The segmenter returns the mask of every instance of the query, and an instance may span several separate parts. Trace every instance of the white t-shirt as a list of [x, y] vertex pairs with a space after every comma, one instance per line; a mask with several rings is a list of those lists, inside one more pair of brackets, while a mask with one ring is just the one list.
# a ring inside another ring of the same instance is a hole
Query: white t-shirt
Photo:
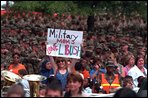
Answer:
[[25, 92], [25, 97], [30, 97], [30, 88], [28, 80], [22, 79], [20, 83], [23, 85]]
[[[144, 76], [145, 77], [144, 73], [135, 65], [135, 66], [131, 68], [128, 72], [128, 75], [131, 76], [132, 76], [135, 88], [136, 87], [138, 86], [138, 81], [137, 80], [139, 76]], [[144, 68], [146, 74], [147, 76], [147, 70], [148, 69]]]

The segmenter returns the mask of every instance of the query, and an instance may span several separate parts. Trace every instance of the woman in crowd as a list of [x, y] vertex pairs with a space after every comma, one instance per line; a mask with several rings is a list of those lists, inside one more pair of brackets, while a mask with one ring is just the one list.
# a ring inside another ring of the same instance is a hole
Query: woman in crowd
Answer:
[[88, 95], [86, 95], [82, 92], [83, 86], [83, 80], [80, 74], [76, 73], [74, 73], [76, 74], [72, 73], [68, 75], [67, 79], [67, 83], [69, 90], [69, 91], [65, 93], [64, 97], [85, 97]]
[[137, 57], [135, 61], [137, 62], [135, 62], [137, 66], [141, 71], [144, 75], [146, 78], [147, 76], [147, 69], [143, 66], [145, 65], [145, 61], [144, 57], [140, 56], [142, 57]]
[[142, 57], [137, 57], [136, 60], [136, 65], [129, 70], [128, 75], [132, 76], [132, 77], [134, 81], [134, 86], [137, 87], [138, 85], [138, 79], [140, 76], [147, 77], [147, 70], [144, 66], [144, 58]]
[[40, 67], [41, 67], [40, 71], [40, 75], [42, 75], [48, 78], [46, 80], [42, 81], [42, 83], [47, 85], [48, 83], [48, 79], [49, 81], [50, 76], [54, 75], [55, 70], [55, 66], [54, 68], [53, 66], [50, 61], [51, 60], [47, 60], [43, 61], [43, 62]]
[[20, 61], [20, 54], [18, 53], [13, 53], [12, 58], [13, 56], [13, 62], [9, 65], [8, 70], [18, 75], [19, 75], [19, 70], [23, 70], [22, 69], [26, 70], [25, 65], [21, 64]]
[[[55, 67], [55, 73], [54, 74], [57, 79], [61, 81], [62, 85], [62, 89], [65, 90], [66, 85], [67, 81], [67, 78], [68, 74], [72, 72], [74, 68], [75, 62], [76, 62], [73, 58], [71, 65], [70, 64], [67, 68], [67, 63], [66, 59], [60, 58], [57, 59], [57, 62], [55, 62], [53, 57], [50, 57], [51, 62], [54, 67]], [[69, 67], [71, 68], [68, 68]]]
[[122, 62], [125, 62], [125, 66], [124, 64], [125, 68], [124, 66], [125, 76], [127, 75], [129, 70], [134, 66], [135, 62], [135, 58], [133, 54], [129, 54], [125, 55], [125, 59], [124, 57], [125, 61]]

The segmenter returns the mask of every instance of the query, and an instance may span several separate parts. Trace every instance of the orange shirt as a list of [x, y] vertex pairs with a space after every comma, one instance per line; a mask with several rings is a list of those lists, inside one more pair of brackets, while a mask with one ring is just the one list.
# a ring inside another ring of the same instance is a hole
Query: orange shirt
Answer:
[[88, 72], [85, 68], [84, 71], [82, 73], [84, 77], [85, 80], [86, 78], [90, 77], [89, 70]]
[[14, 67], [16, 65], [12, 64], [8, 67], [8, 70], [18, 75], [19, 75], [19, 72], [18, 71], [22, 69], [23, 69], [27, 70], [26, 69], [24, 65], [19, 63], [18, 66]]

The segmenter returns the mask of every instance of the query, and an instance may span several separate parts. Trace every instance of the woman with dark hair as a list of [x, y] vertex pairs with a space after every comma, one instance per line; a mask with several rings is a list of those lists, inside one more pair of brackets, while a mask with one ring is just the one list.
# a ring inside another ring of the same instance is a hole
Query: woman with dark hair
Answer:
[[135, 61], [135, 62], [137, 66], [142, 72], [146, 77], [147, 75], [147, 69], [143, 66], [145, 65], [145, 61], [144, 57], [140, 56], [141, 57], [137, 57]]
[[13, 62], [9, 65], [8, 70], [18, 75], [19, 75], [19, 70], [23, 70], [22, 69], [26, 70], [26, 69], [25, 65], [21, 64], [20, 61], [20, 54], [18, 53], [13, 53], [12, 58], [13, 56]]
[[72, 73], [68, 75], [67, 80], [67, 85], [69, 89], [69, 91], [65, 93], [64, 97], [79, 97], [82, 96], [80, 97], [84, 96], [82, 97], [87, 96], [82, 92], [83, 88], [83, 80], [80, 74], [76, 73], [74, 73], [76, 74]]
[[50, 60], [47, 60], [43, 61], [43, 62], [40, 67], [41, 67], [40, 71], [40, 75], [46, 76], [48, 78], [46, 80], [42, 81], [42, 83], [47, 85], [48, 83], [48, 81], [51, 75], [54, 75], [55, 70], [54, 72], [55, 69], [51, 63]]
[[147, 77], [147, 70], [144, 66], [144, 58], [142, 57], [137, 57], [136, 60], [136, 66], [135, 66], [129, 70], [128, 75], [132, 76], [134, 82], [134, 86], [137, 87], [138, 85], [138, 77], [143, 76], [143, 77]]

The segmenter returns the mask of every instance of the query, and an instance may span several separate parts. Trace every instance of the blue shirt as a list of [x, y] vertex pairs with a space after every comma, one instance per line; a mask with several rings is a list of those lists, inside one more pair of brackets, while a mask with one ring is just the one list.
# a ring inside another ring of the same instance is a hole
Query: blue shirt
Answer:
[[68, 72], [67, 70], [65, 74], [62, 74], [58, 71], [56, 75], [56, 78], [61, 81], [63, 91], [64, 89], [65, 91], [66, 84], [67, 86], [67, 80]]
[[48, 83], [48, 79], [50, 76], [51, 75], [55, 74], [54, 73], [54, 71], [52, 67], [50, 70], [44, 70], [40, 71], [40, 74], [46, 77], [47, 77], [47, 79], [43, 81], [42, 82], [42, 83], [47, 85]]
[[[102, 68], [100, 68], [96, 75], [98, 75], [100, 73], [106, 73], [106, 70]], [[96, 69], [92, 69], [90, 72], [90, 76], [92, 76], [96, 71]], [[97, 80], [95, 78], [91, 81], [96, 82], [97, 82]]]

